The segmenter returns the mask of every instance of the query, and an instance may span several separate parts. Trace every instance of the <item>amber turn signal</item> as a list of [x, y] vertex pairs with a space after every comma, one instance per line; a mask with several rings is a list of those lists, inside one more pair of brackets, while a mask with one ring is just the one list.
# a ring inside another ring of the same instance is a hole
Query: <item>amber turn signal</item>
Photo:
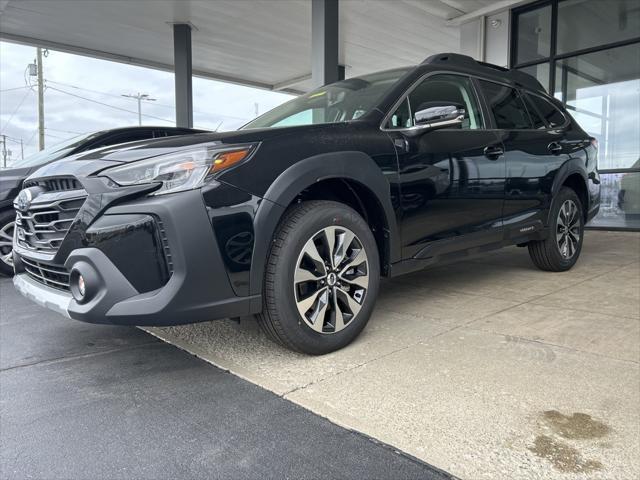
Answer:
[[238, 163], [247, 157], [251, 149], [249, 148], [244, 148], [242, 149], [229, 151], [218, 153], [214, 158], [213, 164], [211, 168], [211, 173], [216, 173], [220, 171], [228, 168]]

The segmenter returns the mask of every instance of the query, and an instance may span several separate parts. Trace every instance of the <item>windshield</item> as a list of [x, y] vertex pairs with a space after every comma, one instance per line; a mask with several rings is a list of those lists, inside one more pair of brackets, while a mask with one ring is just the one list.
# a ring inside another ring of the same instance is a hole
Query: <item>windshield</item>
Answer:
[[279, 106], [245, 125], [242, 129], [292, 126], [344, 122], [358, 119], [375, 108], [380, 100], [401, 77], [411, 69], [401, 68], [348, 79], [322, 87]]
[[11, 168], [17, 168], [32, 167], [44, 164], [64, 157], [76, 147], [99, 134], [99, 132], [97, 133], [83, 134], [64, 141], [44, 149], [23, 159], [15, 161], [11, 166]]

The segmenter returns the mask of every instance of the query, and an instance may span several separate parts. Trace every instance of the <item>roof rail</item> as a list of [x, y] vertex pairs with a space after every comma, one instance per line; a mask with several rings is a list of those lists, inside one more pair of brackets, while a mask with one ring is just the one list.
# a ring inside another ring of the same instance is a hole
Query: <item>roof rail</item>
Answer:
[[522, 71], [513, 69], [509, 69], [492, 64], [478, 61], [469, 56], [455, 53], [443, 53], [433, 55], [425, 59], [421, 64], [432, 64], [449, 65], [483, 71], [505, 77], [517, 84], [528, 88], [540, 91], [545, 92], [544, 88], [536, 78]]

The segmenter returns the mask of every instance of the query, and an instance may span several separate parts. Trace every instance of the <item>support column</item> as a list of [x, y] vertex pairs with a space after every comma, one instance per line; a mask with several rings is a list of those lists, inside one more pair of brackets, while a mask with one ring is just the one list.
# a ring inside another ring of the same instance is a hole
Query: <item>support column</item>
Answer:
[[188, 24], [173, 24], [174, 50], [174, 65], [175, 87], [176, 119], [176, 126], [180, 127], [193, 128], [193, 108], [192, 85], [192, 59], [191, 26]]
[[312, 0], [312, 49], [311, 53], [312, 59], [312, 77], [313, 87], [316, 88], [339, 80], [344, 77], [344, 69], [341, 69], [338, 63], [339, 45], [339, 15], [338, 0]]

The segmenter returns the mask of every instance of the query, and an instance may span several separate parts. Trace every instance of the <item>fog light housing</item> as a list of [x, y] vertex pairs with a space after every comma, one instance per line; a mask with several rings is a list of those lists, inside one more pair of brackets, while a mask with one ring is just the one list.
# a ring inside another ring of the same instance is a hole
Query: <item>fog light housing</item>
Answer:
[[78, 292], [81, 297], [84, 298], [86, 291], [85, 286], [85, 282], [84, 277], [80, 274], [79, 273], [77, 280]]
[[71, 269], [69, 280], [71, 293], [76, 302], [80, 304], [85, 303], [91, 299], [94, 296], [97, 284], [97, 277], [87, 265], [77, 264]]

